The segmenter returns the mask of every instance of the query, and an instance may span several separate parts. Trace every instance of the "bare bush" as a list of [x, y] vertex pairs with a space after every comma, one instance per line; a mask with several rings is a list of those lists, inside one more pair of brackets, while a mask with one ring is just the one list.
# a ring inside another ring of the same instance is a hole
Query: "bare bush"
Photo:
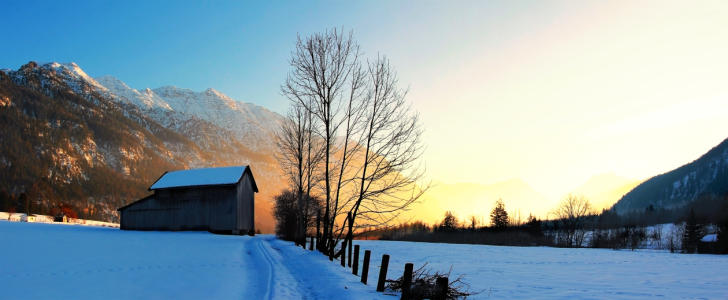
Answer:
[[683, 225], [676, 225], [671, 229], [667, 237], [667, 241], [666, 246], [670, 251], [672, 253], [673, 253], [681, 249], [683, 233], [684, 232], [683, 227]]
[[[427, 262], [423, 266], [413, 272], [412, 281], [410, 288], [409, 299], [436, 299], [438, 290], [436, 284], [437, 279], [443, 277], [450, 278], [452, 267], [447, 273], [439, 271], [431, 274], [432, 269], [425, 269]], [[467, 299], [467, 297], [482, 293], [484, 291], [474, 292], [469, 291], [470, 285], [462, 281], [465, 275], [463, 274], [455, 280], [449, 282], [447, 292], [445, 299]], [[395, 293], [401, 293], [404, 286], [404, 278], [402, 277], [395, 280], [386, 280], [385, 294], [396, 295]]]
[[595, 213], [591, 204], [585, 196], [579, 195], [568, 194], [555, 209], [550, 212], [550, 215], [554, 216], [560, 230], [557, 234], [557, 244], [563, 247], [583, 247], [588, 231], [588, 225], [592, 220]]
[[656, 224], [650, 232], [649, 237], [651, 244], [657, 249], [661, 250], [665, 249], [663, 241], [664, 229], [664, 224]]

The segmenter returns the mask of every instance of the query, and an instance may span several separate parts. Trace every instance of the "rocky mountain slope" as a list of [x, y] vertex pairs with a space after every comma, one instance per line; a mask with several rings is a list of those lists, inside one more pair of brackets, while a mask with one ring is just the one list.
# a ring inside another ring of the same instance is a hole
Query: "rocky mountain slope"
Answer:
[[613, 207], [620, 213], [636, 210], [643, 210], [651, 204], [656, 208], [677, 208], [685, 205], [696, 199], [702, 194], [707, 193], [717, 196], [723, 195], [728, 189], [728, 138], [696, 160], [671, 171], [651, 178], [642, 183], [625, 195]]
[[0, 157], [0, 190], [12, 195], [33, 194], [39, 209], [51, 207], [60, 203], [71, 203], [85, 216], [114, 222], [116, 208], [146, 195], [148, 186], [165, 171], [209, 166], [250, 165], [261, 189], [256, 201], [258, 228], [272, 230], [269, 200], [282, 186], [277, 165], [272, 157], [272, 138], [281, 116], [258, 106], [235, 101], [211, 88], [200, 93], [174, 87], [140, 91], [132, 89], [119, 80], [109, 76], [93, 79], [74, 64], [49, 63], [40, 65], [32, 61], [17, 70], [0, 70], [0, 139], [2, 143]]

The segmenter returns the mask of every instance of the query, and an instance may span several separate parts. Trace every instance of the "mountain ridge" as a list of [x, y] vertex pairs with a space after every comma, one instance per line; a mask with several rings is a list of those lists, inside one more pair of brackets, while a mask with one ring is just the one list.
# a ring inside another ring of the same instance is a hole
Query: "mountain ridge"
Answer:
[[676, 208], [684, 206], [695, 200], [702, 194], [711, 194], [716, 197], [728, 192], [728, 139], [726, 139], [693, 161], [666, 173], [657, 175], [645, 181], [623, 196], [612, 208], [620, 213], [624, 213], [635, 210], [640, 210], [651, 205], [655, 208]]

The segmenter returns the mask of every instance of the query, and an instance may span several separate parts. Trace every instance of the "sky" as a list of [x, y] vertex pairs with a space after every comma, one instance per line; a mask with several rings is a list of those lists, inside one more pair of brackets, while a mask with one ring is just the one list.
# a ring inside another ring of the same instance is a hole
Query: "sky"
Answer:
[[400, 85], [410, 88], [408, 99], [424, 121], [427, 150], [423, 158], [430, 178], [444, 183], [467, 182], [488, 184], [518, 177], [554, 200], [578, 187], [594, 175], [609, 172], [633, 179], [645, 179], [671, 170], [692, 161], [728, 137], [728, 35], [728, 1], [412, 1], [306, 1], [300, 2], [198, 1], [0, 1], [0, 68], [16, 69], [30, 61], [76, 62], [91, 77], [111, 75], [138, 89], [171, 85], [201, 91], [211, 87], [239, 101], [257, 104], [283, 115], [290, 104], [278, 91], [291, 67], [288, 63], [297, 37], [337, 28], [352, 32], [368, 58], [385, 55], [398, 72]]

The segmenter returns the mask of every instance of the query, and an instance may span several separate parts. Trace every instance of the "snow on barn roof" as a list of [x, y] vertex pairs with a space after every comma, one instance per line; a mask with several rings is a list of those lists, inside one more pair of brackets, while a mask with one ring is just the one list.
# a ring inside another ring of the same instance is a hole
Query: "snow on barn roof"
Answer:
[[716, 242], [717, 240], [717, 234], [709, 234], [705, 236], [700, 240], [703, 242]]
[[[248, 166], [235, 166], [231, 167], [205, 168], [167, 172], [160, 177], [148, 190], [200, 186], [225, 185], [235, 185], [241, 179], [245, 172], [251, 172]], [[257, 187], [253, 181], [254, 192], [257, 192]]]

